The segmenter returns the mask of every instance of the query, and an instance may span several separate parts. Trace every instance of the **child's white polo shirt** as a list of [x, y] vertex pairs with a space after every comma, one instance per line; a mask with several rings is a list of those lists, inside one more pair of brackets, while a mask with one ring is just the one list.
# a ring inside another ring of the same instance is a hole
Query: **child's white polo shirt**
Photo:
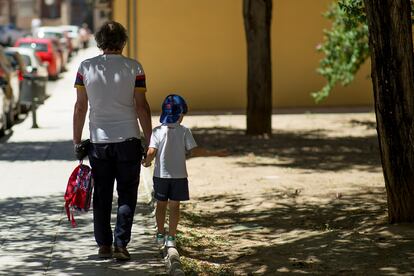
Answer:
[[187, 178], [186, 161], [186, 152], [198, 146], [197, 145], [190, 130], [184, 126], [177, 123], [173, 124], [161, 125], [153, 129], [149, 147], [158, 149], [155, 163], [154, 176], [161, 178]]

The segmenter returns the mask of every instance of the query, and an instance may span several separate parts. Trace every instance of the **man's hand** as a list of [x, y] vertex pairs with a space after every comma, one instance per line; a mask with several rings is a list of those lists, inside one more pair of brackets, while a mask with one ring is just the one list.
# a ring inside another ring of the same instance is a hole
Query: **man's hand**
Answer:
[[76, 157], [77, 160], [83, 160], [88, 154], [90, 144], [90, 140], [88, 139], [80, 143], [74, 145], [74, 153]]

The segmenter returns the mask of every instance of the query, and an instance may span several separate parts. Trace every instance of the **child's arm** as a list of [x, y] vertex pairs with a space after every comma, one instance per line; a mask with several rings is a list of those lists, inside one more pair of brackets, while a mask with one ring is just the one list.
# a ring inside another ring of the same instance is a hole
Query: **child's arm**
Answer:
[[142, 161], [142, 165], [145, 167], [147, 167], [151, 166], [151, 163], [155, 157], [157, 152], [157, 149], [155, 148], [149, 147], [147, 153], [146, 158]]

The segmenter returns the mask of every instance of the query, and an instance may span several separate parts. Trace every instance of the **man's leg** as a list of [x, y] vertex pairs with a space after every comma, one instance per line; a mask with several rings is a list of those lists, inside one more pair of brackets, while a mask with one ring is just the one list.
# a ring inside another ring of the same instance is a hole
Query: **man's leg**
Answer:
[[114, 152], [118, 161], [116, 164], [116, 174], [118, 198], [117, 220], [114, 235], [114, 246], [125, 248], [129, 242], [131, 237], [131, 231], [135, 209], [136, 208], [139, 179], [141, 163], [140, 163], [142, 155], [141, 148], [141, 144], [139, 140], [134, 138], [116, 144], [114, 148]]
[[114, 245], [120, 247], [126, 247], [130, 240], [134, 214], [137, 202], [137, 197], [139, 181], [140, 165], [136, 162], [124, 162], [117, 164], [117, 174], [116, 176], [117, 184], [118, 202], [117, 219], [114, 235]]
[[93, 207], [94, 223], [94, 232], [96, 241], [99, 246], [104, 245], [112, 245], [112, 232], [110, 223], [111, 217], [111, 211], [113, 195], [113, 189], [115, 176], [113, 166], [109, 160], [101, 160], [90, 156], [89, 158], [92, 169], [92, 172], [94, 180]]

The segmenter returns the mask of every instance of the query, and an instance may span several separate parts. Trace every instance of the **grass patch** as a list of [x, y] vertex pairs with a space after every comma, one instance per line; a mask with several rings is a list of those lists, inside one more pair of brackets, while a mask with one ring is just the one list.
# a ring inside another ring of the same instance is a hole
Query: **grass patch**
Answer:
[[233, 270], [230, 266], [208, 262], [190, 258], [181, 255], [180, 261], [181, 260], [182, 267], [186, 275], [196, 276], [212, 275], [227, 276], [234, 275]]
[[222, 275], [220, 276], [234, 275], [233, 269], [230, 265], [222, 263], [226, 258], [222, 253], [221, 247], [229, 244], [223, 236], [215, 235], [212, 228], [197, 227], [201, 220], [205, 219], [205, 213], [202, 217], [195, 213], [186, 210], [182, 210], [181, 215], [181, 219], [179, 229], [177, 233], [177, 248], [180, 254], [180, 258], [185, 275]]

